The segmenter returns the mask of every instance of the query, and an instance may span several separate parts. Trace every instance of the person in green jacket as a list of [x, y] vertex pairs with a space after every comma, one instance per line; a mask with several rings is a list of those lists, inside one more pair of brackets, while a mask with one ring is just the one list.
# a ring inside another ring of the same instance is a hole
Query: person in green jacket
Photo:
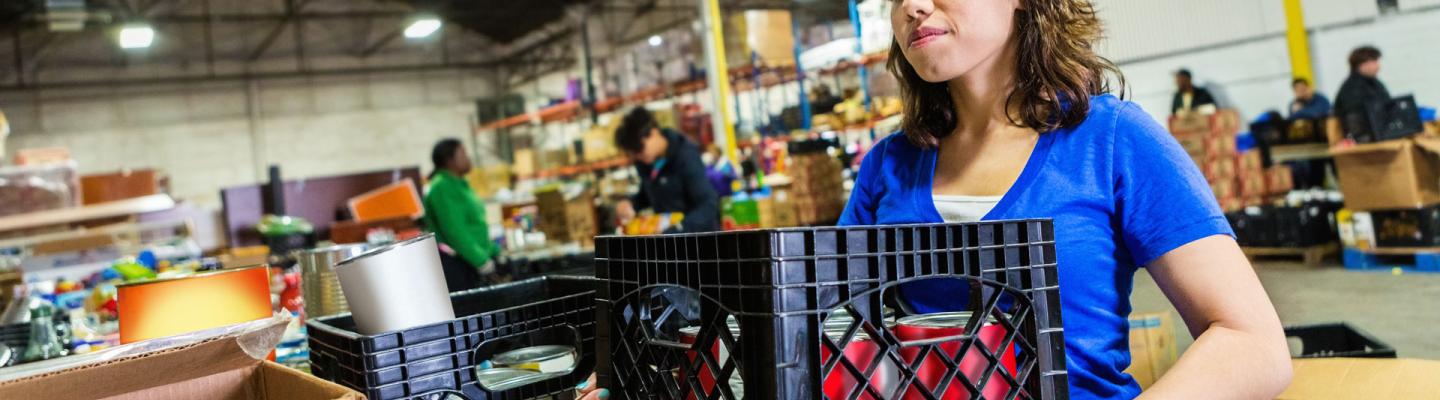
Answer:
[[486, 221], [485, 208], [463, 177], [472, 169], [472, 164], [459, 139], [443, 139], [434, 146], [431, 156], [436, 168], [430, 176], [430, 182], [424, 198], [426, 228], [435, 234], [441, 246], [441, 259], [449, 290], [453, 292], [474, 288], [493, 278], [495, 271], [494, 259], [499, 255], [500, 249], [489, 237], [489, 229]]

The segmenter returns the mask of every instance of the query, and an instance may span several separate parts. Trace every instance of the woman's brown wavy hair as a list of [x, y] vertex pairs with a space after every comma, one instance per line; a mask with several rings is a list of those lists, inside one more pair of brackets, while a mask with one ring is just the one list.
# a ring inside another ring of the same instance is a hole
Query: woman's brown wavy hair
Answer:
[[[1114, 64], [1096, 53], [1093, 46], [1102, 36], [1103, 26], [1089, 0], [1023, 0], [1023, 8], [1016, 12], [1015, 28], [1017, 57], [1013, 90], [1006, 98], [1006, 110], [1015, 110], [1009, 117], [1012, 123], [1045, 132], [1077, 125], [1084, 121], [1089, 110], [1090, 96], [1112, 92], [1107, 74], [1114, 76], [1117, 82], [1116, 89], [1123, 91], [1125, 85], [1123, 76]], [[899, 80], [904, 108], [902, 128], [909, 140], [918, 146], [928, 148], [938, 145], [939, 140], [955, 131], [958, 122], [953, 101], [946, 82], [932, 83], [923, 80], [902, 53], [897, 39], [892, 44], [887, 69]]]

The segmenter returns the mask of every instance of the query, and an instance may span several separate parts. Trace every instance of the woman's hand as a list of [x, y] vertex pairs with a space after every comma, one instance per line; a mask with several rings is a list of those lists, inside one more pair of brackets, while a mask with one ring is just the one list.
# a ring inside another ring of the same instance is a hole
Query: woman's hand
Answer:
[[576, 386], [578, 400], [604, 400], [609, 398], [610, 394], [609, 389], [598, 388], [596, 382], [596, 376], [592, 373], [587, 379], [587, 380]]
[[1227, 236], [1213, 236], [1192, 242], [1163, 255], [1147, 268], [1161, 289], [1176, 307], [1196, 340], [1170, 371], [1140, 397], [1150, 399], [1208, 398], [1213, 399], [1247, 399], [1274, 398], [1290, 385], [1292, 370], [1289, 348], [1278, 316], [1246, 257], [1233, 239]]
[[636, 213], [632, 203], [628, 200], [619, 200], [615, 206], [615, 214], [617, 221], [620, 225], [623, 225], [635, 217]]

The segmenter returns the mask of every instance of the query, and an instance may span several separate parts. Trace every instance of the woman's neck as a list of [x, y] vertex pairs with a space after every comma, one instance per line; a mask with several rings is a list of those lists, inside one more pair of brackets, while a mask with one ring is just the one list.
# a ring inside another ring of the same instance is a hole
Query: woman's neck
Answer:
[[983, 60], [971, 71], [955, 79], [948, 82], [949, 90], [955, 109], [957, 122], [956, 131], [949, 137], [985, 135], [1007, 127], [1013, 127], [1010, 116], [1013, 110], [1009, 110], [1006, 101], [1013, 89], [1016, 64], [1015, 46], [1013, 42], [1007, 44], [1004, 50], [990, 59]]

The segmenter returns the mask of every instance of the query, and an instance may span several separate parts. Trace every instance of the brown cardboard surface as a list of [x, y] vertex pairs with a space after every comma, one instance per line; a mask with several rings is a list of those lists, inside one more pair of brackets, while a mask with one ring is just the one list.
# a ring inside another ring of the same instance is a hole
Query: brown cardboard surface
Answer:
[[103, 360], [53, 372], [48, 372], [0, 383], [0, 399], [115, 399], [119, 400], [184, 399], [363, 399], [359, 393], [256, 358], [250, 354], [267, 354], [285, 328], [284, 323], [238, 336], [216, 338], [193, 344], [109, 360]]
[[1419, 208], [1440, 202], [1440, 139], [1427, 138], [1396, 140], [1332, 149], [1341, 190], [1345, 197], [1346, 208], [1354, 210], [1399, 209]]
[[1399, 359], [1317, 358], [1293, 360], [1294, 374], [1291, 385], [1277, 398], [1283, 400], [1330, 399], [1340, 400], [1347, 399], [1440, 399], [1440, 361]]
[[1134, 313], [1129, 318], [1131, 327], [1129, 332], [1130, 340], [1131, 365], [1125, 372], [1135, 378], [1142, 388], [1147, 388], [1165, 374], [1173, 365], [1178, 357], [1175, 340], [1173, 319], [1168, 311], [1160, 313]]

